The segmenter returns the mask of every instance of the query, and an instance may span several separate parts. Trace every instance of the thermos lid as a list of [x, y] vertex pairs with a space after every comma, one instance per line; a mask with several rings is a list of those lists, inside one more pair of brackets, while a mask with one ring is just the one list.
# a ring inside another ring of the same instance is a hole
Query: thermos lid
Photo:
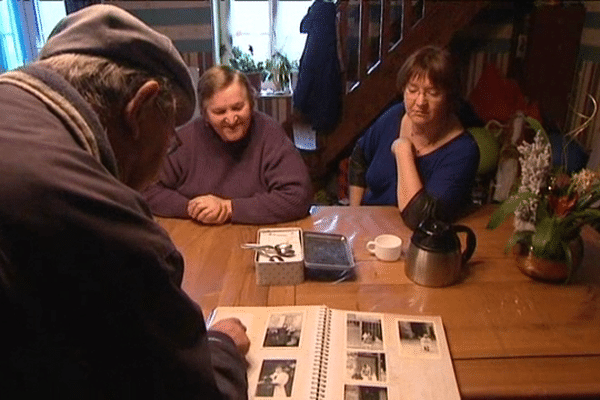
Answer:
[[460, 243], [455, 233], [449, 224], [439, 220], [433, 219], [425, 219], [415, 230], [411, 238], [411, 242], [416, 246], [427, 251], [440, 252], [452, 252], [460, 248]]

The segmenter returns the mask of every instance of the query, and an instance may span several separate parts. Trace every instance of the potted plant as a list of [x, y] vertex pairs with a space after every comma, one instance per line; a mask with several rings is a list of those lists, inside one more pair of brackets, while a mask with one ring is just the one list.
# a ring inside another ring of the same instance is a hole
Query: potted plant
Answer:
[[285, 55], [280, 52], [276, 52], [266, 63], [265, 67], [266, 73], [266, 80], [273, 82], [276, 92], [288, 92], [291, 90], [292, 74], [297, 68], [294, 63], [290, 62], [286, 55]]
[[542, 126], [535, 120], [528, 117], [528, 121], [537, 132], [532, 144], [524, 142], [517, 147], [521, 169], [521, 179], [518, 191], [501, 204], [492, 215], [487, 229], [493, 229], [499, 226], [510, 214], [514, 214], [515, 231], [506, 247], [518, 256], [518, 265], [522, 272], [535, 279], [557, 282], [567, 282], [580, 262], [583, 255], [583, 243], [580, 236], [581, 228], [587, 224], [594, 225], [600, 223], [600, 211], [596, 204], [600, 199], [600, 176], [598, 172], [585, 169], [572, 175], [551, 168], [551, 149], [549, 140]]
[[260, 93], [261, 85], [265, 71], [264, 63], [261, 61], [256, 63], [253, 57], [253, 51], [252, 46], [249, 46], [249, 52], [242, 51], [239, 47], [236, 46], [232, 48], [231, 55], [229, 59], [229, 65], [233, 68], [242, 72], [247, 76], [252, 86]]

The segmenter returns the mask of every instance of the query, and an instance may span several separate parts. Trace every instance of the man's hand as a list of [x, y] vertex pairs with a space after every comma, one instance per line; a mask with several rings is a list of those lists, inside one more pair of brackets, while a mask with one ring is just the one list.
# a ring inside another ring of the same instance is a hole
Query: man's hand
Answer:
[[217, 331], [225, 334], [231, 338], [234, 342], [239, 352], [243, 355], [247, 354], [250, 346], [250, 341], [246, 333], [246, 327], [242, 324], [240, 320], [236, 318], [228, 318], [215, 322], [210, 328], [210, 330]]
[[195, 220], [205, 224], [222, 224], [226, 222], [231, 218], [232, 210], [231, 200], [223, 199], [213, 195], [203, 195], [193, 198], [188, 202], [187, 211], [190, 217]]

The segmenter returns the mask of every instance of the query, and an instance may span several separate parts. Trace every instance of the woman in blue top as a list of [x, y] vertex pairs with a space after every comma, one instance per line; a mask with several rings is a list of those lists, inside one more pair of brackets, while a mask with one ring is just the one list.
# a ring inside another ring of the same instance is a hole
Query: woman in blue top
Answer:
[[474, 139], [463, 127], [456, 114], [459, 102], [459, 78], [448, 51], [434, 46], [427, 46], [412, 54], [399, 71], [397, 79], [397, 89], [403, 93], [404, 102], [391, 107], [382, 115], [374, 123], [357, 142], [350, 160], [350, 205], [372, 205], [397, 204], [406, 225], [413, 229], [426, 218], [433, 217], [448, 221], [455, 220], [470, 202], [470, 196], [479, 163], [479, 149]]

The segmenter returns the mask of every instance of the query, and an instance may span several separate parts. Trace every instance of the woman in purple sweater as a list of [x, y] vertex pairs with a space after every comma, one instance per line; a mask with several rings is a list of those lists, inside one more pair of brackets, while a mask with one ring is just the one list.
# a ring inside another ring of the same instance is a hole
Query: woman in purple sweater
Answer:
[[301, 218], [307, 214], [312, 196], [311, 184], [307, 169], [300, 155], [279, 124], [265, 114], [254, 110], [254, 93], [246, 77], [241, 73], [224, 66], [216, 66], [206, 71], [200, 78], [198, 92], [202, 116], [180, 130], [176, 136], [178, 140], [177, 147], [171, 150], [161, 169], [158, 182], [145, 191], [144, 195], [154, 214], [167, 217], [191, 218], [204, 224], [222, 224], [228, 222], [254, 224], [274, 223]]

